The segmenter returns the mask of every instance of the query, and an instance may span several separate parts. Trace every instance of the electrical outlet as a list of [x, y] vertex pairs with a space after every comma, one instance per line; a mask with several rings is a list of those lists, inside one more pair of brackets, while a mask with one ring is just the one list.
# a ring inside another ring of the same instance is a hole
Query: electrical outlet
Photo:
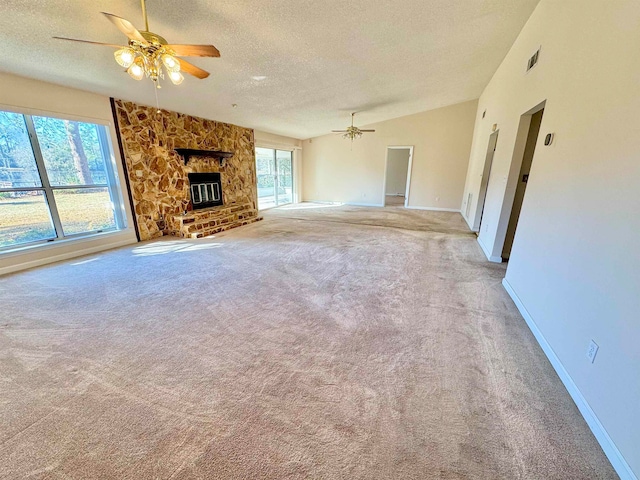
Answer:
[[595, 360], [596, 355], [598, 351], [599, 347], [592, 339], [591, 341], [588, 348], [587, 355], [586, 355], [592, 364]]

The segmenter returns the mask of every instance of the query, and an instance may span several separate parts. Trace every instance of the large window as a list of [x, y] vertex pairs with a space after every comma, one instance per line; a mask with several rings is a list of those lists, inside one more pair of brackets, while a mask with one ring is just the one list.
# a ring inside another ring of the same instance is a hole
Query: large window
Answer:
[[116, 184], [112, 163], [112, 156], [106, 126], [47, 117], [0, 111], [0, 250], [33, 243], [46, 242], [124, 228], [125, 224], [117, 200]]
[[258, 205], [259, 209], [264, 209], [293, 202], [293, 177], [292, 152], [257, 147], [256, 152], [258, 191]]

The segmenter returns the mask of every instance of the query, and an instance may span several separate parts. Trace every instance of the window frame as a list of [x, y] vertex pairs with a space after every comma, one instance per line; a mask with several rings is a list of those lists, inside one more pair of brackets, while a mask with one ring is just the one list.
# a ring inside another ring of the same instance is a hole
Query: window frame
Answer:
[[[66, 115], [61, 113], [35, 110], [27, 108], [23, 109], [18, 109], [12, 106], [0, 104], [0, 110], [20, 115], [23, 117], [31, 148], [35, 161], [40, 181], [40, 186], [7, 188], [0, 188], [0, 193], [10, 192], [42, 192], [45, 203], [48, 209], [54, 233], [53, 237], [0, 247], [0, 255], [13, 252], [49, 245], [124, 231], [128, 228], [127, 218], [113, 143], [110, 136], [112, 123], [101, 119], [86, 117]], [[70, 185], [52, 186], [49, 180], [46, 166], [32, 117], [43, 117], [91, 124], [102, 128], [95, 128], [106, 171], [107, 183], [98, 183], [90, 185]], [[65, 234], [62, 222], [55, 200], [54, 191], [73, 190], [83, 189], [106, 189], [112, 202], [115, 227], [69, 234]]]

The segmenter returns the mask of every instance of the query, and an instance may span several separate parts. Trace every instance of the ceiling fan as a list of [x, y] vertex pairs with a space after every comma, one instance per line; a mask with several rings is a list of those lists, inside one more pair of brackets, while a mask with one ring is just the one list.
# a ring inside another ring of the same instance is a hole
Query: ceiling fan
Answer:
[[116, 62], [126, 69], [127, 73], [136, 80], [142, 80], [145, 76], [149, 78], [160, 88], [159, 80], [164, 78], [163, 65], [171, 82], [176, 85], [181, 84], [184, 78], [181, 72], [185, 72], [198, 78], [203, 79], [209, 76], [208, 72], [178, 57], [185, 56], [212, 57], [220, 57], [220, 53], [214, 45], [192, 45], [170, 44], [161, 36], [149, 30], [146, 8], [146, 0], [141, 0], [142, 12], [146, 29], [142, 31], [137, 30], [131, 22], [110, 13], [102, 12], [118, 29], [128, 37], [128, 45], [126, 46], [60, 37], [52, 38], [63, 40], [117, 48], [118, 49], [114, 54]]
[[332, 132], [337, 133], [343, 133], [343, 138], [353, 140], [361, 137], [365, 133], [375, 132], [375, 130], [369, 129], [361, 129], [355, 126], [354, 125], [354, 117], [356, 112], [351, 113], [351, 126], [344, 130], [332, 130]]

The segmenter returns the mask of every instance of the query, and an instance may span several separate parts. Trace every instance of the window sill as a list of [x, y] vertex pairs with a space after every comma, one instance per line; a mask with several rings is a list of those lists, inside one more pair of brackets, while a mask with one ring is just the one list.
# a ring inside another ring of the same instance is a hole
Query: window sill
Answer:
[[130, 228], [125, 229], [91, 234], [84, 236], [49, 242], [27, 245], [0, 252], [0, 275], [55, 262], [114, 248], [137, 242], [134, 230]]
[[45, 240], [17, 246], [13, 248], [9, 248], [0, 250], [0, 256], [25, 253], [36, 250], [44, 250], [58, 246], [79, 243], [101, 237], [120, 233], [125, 230], [109, 230], [109, 231], [90, 233], [60, 240], [49, 241]]

